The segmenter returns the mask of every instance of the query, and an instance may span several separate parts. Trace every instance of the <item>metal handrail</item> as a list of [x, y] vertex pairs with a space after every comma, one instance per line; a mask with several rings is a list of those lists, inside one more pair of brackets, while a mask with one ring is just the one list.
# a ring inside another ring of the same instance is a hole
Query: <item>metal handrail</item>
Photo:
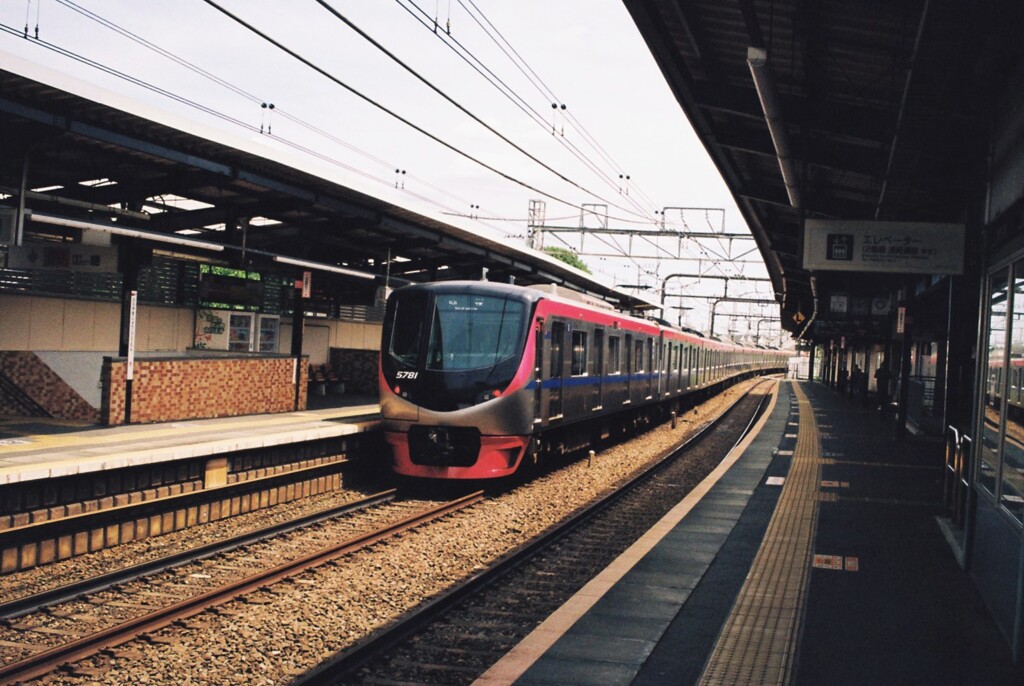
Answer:
[[961, 434], [955, 427], [950, 425], [947, 429], [946, 436], [945, 463], [943, 485], [943, 500], [946, 510], [952, 512], [954, 504], [954, 496], [957, 477], [956, 471], [958, 460], [957, 454], [960, 450]]
[[953, 521], [959, 526], [963, 526], [967, 510], [967, 500], [970, 484], [970, 477], [973, 452], [973, 442], [970, 436], [964, 434], [961, 438], [959, 456], [959, 462], [957, 466], [957, 472], [958, 478]]
[[952, 522], [962, 528], [966, 511], [966, 501], [969, 488], [969, 480], [972, 448], [973, 442], [970, 436], [961, 432], [953, 426], [947, 427], [943, 492], [943, 500], [945, 508], [950, 514]]

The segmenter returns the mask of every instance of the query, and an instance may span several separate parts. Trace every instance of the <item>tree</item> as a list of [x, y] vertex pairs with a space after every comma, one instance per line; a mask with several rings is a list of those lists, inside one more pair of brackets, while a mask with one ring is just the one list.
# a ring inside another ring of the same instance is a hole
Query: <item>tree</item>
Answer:
[[570, 249], [559, 247], [545, 247], [543, 251], [556, 259], [564, 262], [569, 265], [589, 274], [591, 273], [590, 269], [586, 265], [575, 252]]

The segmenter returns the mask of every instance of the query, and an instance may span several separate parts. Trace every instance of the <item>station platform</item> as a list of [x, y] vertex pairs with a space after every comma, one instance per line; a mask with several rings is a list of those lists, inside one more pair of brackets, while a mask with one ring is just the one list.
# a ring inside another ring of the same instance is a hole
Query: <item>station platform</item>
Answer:
[[481, 685], [620, 684], [1024, 684], [1024, 668], [1013, 666], [1010, 651], [940, 527], [943, 444], [911, 438], [897, 442], [877, 411], [820, 384], [782, 381], [773, 404], [753, 432], [676, 508], [476, 682]]
[[346, 396], [328, 404], [298, 412], [264, 415], [253, 415], [100, 428], [93, 425], [55, 420], [9, 418], [0, 422], [0, 485], [185, 459], [341, 436], [375, 430], [378, 426], [379, 406], [375, 397]]

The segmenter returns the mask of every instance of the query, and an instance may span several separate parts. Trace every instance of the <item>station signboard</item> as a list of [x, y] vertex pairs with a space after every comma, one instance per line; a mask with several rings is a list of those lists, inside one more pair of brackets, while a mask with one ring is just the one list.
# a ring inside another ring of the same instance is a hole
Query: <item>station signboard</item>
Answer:
[[964, 225], [947, 223], [893, 222], [806, 219], [805, 223], [803, 253], [803, 267], [810, 270], [900, 273], [909, 274], [962, 274], [964, 261]]

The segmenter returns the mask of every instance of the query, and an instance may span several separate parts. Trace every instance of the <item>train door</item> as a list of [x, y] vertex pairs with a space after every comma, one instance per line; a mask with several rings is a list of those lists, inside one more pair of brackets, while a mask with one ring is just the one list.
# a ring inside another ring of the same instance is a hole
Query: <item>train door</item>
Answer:
[[660, 398], [668, 389], [668, 373], [669, 355], [667, 354], [663, 331], [659, 334], [658, 349], [659, 362], [658, 367], [659, 371], [658, 388], [658, 394]]
[[592, 387], [593, 391], [592, 409], [596, 410], [603, 408], [603, 388], [605, 368], [604, 333], [603, 329], [597, 328], [594, 333], [592, 362], [594, 382]]
[[563, 392], [563, 412], [572, 418], [578, 418], [584, 415], [592, 403], [592, 394], [587, 385], [590, 368], [590, 352], [588, 331], [578, 328], [582, 323], [577, 321], [570, 330], [571, 347], [567, 349], [570, 365], [570, 381]]
[[534, 345], [535, 350], [534, 373], [534, 380], [535, 384], [534, 395], [534, 424], [543, 424], [547, 417], [543, 412], [543, 392], [544, 352], [545, 348], [544, 341], [544, 322], [543, 318], [538, 317], [535, 323], [534, 334], [535, 338]]
[[684, 344], [681, 343], [675, 346], [675, 363], [674, 367], [676, 375], [676, 391], [680, 393], [683, 389], [683, 356], [685, 348]]
[[633, 357], [633, 370], [637, 382], [633, 385], [631, 399], [641, 400], [646, 389], [644, 382], [643, 375], [645, 371], [644, 366], [644, 340], [638, 336], [634, 341], [633, 345], [633, 349], [631, 353]]
[[632, 375], [634, 370], [633, 355], [633, 338], [631, 334], [626, 334], [624, 344], [625, 348], [624, 352], [625, 356], [626, 370], [625, 368], [626, 382], [625, 386], [626, 392], [624, 403], [631, 403], [632, 395]]
[[653, 394], [654, 384], [654, 379], [657, 369], [655, 362], [655, 347], [653, 338], [648, 338], [646, 343], [647, 355], [647, 370], [648, 374], [647, 383], [646, 398], [651, 398]]
[[553, 322], [551, 326], [550, 351], [549, 359], [550, 363], [549, 370], [550, 385], [548, 399], [549, 419], [557, 419], [562, 417], [563, 413], [562, 400], [564, 365], [564, 353], [566, 325], [562, 322]]
[[692, 370], [693, 368], [692, 358], [693, 352], [693, 346], [689, 344], [684, 344], [684, 351], [686, 375], [686, 379], [685, 388], [688, 390], [693, 384]]

